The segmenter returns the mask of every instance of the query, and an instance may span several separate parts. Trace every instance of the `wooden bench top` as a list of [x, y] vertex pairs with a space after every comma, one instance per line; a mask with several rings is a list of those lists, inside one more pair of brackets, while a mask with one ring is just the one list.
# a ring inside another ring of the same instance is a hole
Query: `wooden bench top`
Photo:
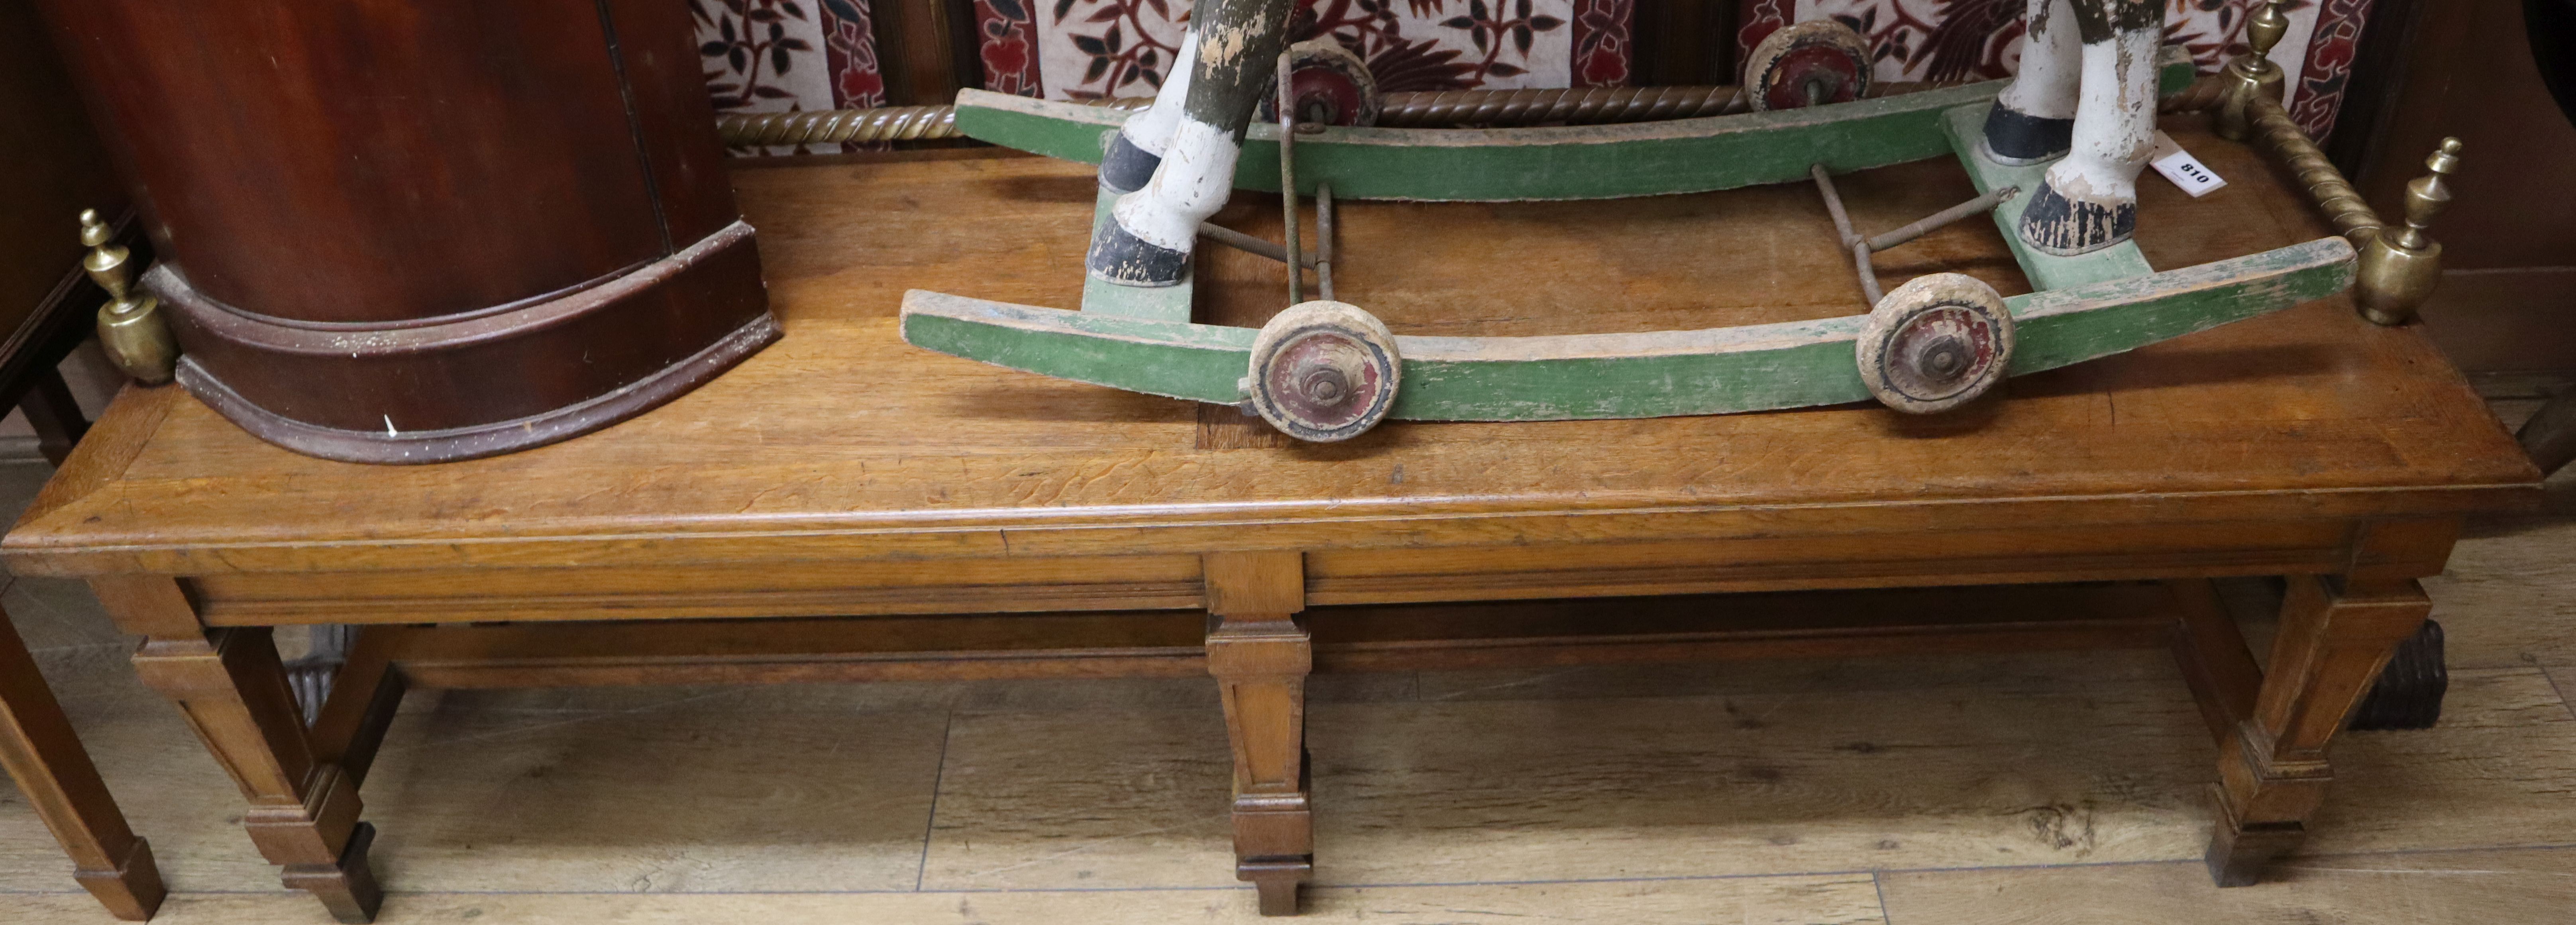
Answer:
[[[1871, 405], [1717, 417], [1508, 424], [1390, 422], [1344, 445], [1292, 445], [1236, 411], [1046, 379], [917, 350], [899, 341], [894, 315], [911, 287], [1068, 309], [1077, 305], [1093, 190], [1090, 167], [993, 152], [947, 151], [877, 162], [745, 167], [734, 175], [786, 338], [696, 393], [606, 431], [502, 458], [416, 467], [356, 465], [303, 457], [258, 441], [174, 388], [128, 389], [4, 542], [13, 569], [30, 574], [326, 572], [455, 568], [690, 565], [1692, 539], [2441, 514], [2509, 506], [2536, 494], [2537, 471], [2421, 331], [2368, 325], [2343, 297], [2002, 385], [1995, 396], [1943, 417], [1911, 418]], [[1338, 292], [1408, 334], [1490, 335], [1679, 329], [1855, 314], [1866, 309], [1821, 202], [1809, 186], [1616, 201], [1493, 205], [1344, 204]], [[2324, 236], [2328, 230], [2257, 156], [2178, 117], [2168, 127], [2232, 184], [2198, 202], [2146, 176], [2139, 242], [2157, 268], [2182, 267]], [[1869, 172], [1841, 182], [1865, 234], [1888, 229], [1973, 195], [1958, 165], [1940, 160]], [[1991, 223], [1971, 219], [1879, 257], [1885, 283], [1947, 269], [1984, 277], [2008, 295], [2028, 290]], [[1214, 248], [1202, 261], [1200, 320], [1254, 326], [1286, 303], [1278, 265]], [[1276, 200], [1244, 193], [1218, 222], [1276, 237]]]

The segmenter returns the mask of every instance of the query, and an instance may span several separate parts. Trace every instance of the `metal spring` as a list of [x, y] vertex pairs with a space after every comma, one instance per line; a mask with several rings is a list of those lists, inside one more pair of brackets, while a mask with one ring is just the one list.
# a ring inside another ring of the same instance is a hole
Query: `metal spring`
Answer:
[[2385, 223], [2287, 114], [2278, 101], [2259, 96], [2248, 103], [2249, 120], [2259, 140], [2277, 155], [2286, 169], [2290, 170], [2341, 234], [2359, 244], [2385, 227]]

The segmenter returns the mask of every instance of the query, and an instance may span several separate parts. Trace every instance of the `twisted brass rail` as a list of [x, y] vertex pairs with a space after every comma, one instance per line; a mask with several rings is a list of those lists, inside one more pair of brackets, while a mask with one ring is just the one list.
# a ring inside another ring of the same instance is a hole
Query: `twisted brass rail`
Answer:
[[771, 114], [729, 114], [718, 117], [718, 133], [727, 146], [758, 147], [850, 142], [904, 141], [961, 137], [954, 126], [954, 108], [949, 106], [909, 106], [850, 110], [832, 110]]
[[[1486, 90], [1392, 93], [1383, 97], [1379, 126], [1422, 127], [1464, 124], [1525, 124], [1541, 122], [1624, 122], [1682, 118], [1744, 111], [1741, 93], [1736, 87], [1685, 87]], [[964, 137], [955, 128], [953, 106], [917, 106], [769, 114], [731, 114], [719, 117], [719, 134], [729, 146], [750, 147], [849, 142], [905, 141]], [[1150, 97], [1091, 100], [1087, 104], [1132, 111], [1151, 105]]]
[[2193, 83], [2180, 92], [2159, 98], [2159, 111], [2169, 113], [2196, 112], [2215, 109], [2222, 105], [2231, 82], [2217, 75], [2204, 75], [2195, 79]]
[[1416, 92], [1386, 94], [1376, 125], [1388, 127], [1429, 127], [1468, 124], [1519, 125], [1545, 122], [1594, 123], [1649, 121], [1719, 115], [1747, 111], [1741, 88], [1730, 86], [1673, 86], [1636, 88], [1612, 87]]
[[[1460, 125], [1590, 124], [1653, 121], [1741, 113], [1748, 109], [1740, 86], [1671, 86], [1403, 92], [1385, 95], [1377, 125], [1388, 127], [1434, 127]], [[718, 118], [720, 136], [728, 146], [753, 147], [963, 138], [955, 127], [953, 106], [912, 106], [768, 114], [729, 114]], [[2163, 99], [2160, 108], [2169, 112], [2216, 109], [2226, 91], [2223, 80], [2205, 76], [2183, 92]], [[1958, 85], [1954, 83], [1888, 82], [1873, 87], [1872, 97], [1892, 96]], [[1085, 101], [1091, 104], [1135, 112], [1150, 104], [1150, 98], [1135, 97]]]
[[2339, 233], [2357, 244], [2365, 243], [2387, 224], [2362, 198], [2358, 192], [2295, 123], [2277, 100], [2262, 96], [2247, 101], [2246, 108], [2256, 141], [2271, 151], [2296, 178]]

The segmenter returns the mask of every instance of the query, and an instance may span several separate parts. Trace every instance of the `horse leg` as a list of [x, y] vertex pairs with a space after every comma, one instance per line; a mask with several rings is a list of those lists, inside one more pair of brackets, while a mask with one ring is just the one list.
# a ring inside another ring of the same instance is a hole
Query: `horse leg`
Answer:
[[1283, 49], [1291, 0], [1214, 0], [1194, 18], [1197, 39], [1180, 110], [1149, 181], [1140, 189], [1121, 196], [1113, 208], [1113, 221], [1097, 235], [1086, 261], [1090, 273], [1106, 281], [1131, 286], [1176, 285], [1187, 273], [1198, 226], [1224, 205], [1230, 192], [1243, 134]]
[[2025, 166], [2065, 155], [2069, 149], [2078, 106], [2078, 83], [2082, 45], [2068, 0], [2028, 0], [2025, 36], [2019, 71], [2014, 81], [2000, 95], [1985, 124], [1984, 137], [1988, 156], [2000, 163]]
[[1151, 107], [1127, 120], [1112, 141], [1099, 169], [1099, 185], [1113, 194], [1123, 195], [1145, 187], [1159, 165], [1173, 132], [1181, 121], [1197, 50], [1197, 29], [1187, 30], [1174, 60], [1166, 65], [1169, 72], [1157, 90]]
[[2071, 6], [2083, 37], [2081, 87], [2070, 154], [2051, 167], [2023, 213], [2019, 231], [2023, 240], [2039, 250], [2060, 255], [2086, 254], [2130, 239], [2136, 222], [2136, 180], [2152, 150], [2157, 100], [2157, 53], [2162, 34], [2164, 0], [2073, 0]]

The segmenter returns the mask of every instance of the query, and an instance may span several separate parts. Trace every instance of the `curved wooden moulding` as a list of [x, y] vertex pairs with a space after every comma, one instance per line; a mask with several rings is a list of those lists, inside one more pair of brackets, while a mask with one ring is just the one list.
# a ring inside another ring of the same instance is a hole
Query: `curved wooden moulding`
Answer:
[[[782, 331], [768, 312], [752, 229], [739, 221], [676, 254], [560, 294], [419, 324], [310, 323], [261, 316], [206, 296], [172, 265], [157, 266], [144, 280], [163, 300], [187, 348], [176, 377], [193, 395], [262, 439], [314, 456], [366, 463], [435, 462], [499, 454], [577, 436], [651, 409], [704, 383], [778, 338]], [[658, 332], [650, 339], [626, 336], [638, 329]]]
[[[1303, 193], [1329, 182], [1338, 198], [1426, 201], [1578, 200], [1711, 191], [1805, 180], [1811, 165], [1822, 164], [1836, 174], [1947, 155], [1953, 151], [1941, 128], [1945, 110], [1991, 102], [2006, 82], [1994, 81], [1820, 107], [1640, 123], [1476, 130], [1330, 127], [1295, 141], [1297, 181]], [[958, 95], [956, 126], [972, 138], [1071, 161], [1099, 163], [1104, 138], [1131, 114], [1119, 110], [964, 89]], [[1276, 192], [1279, 187], [1277, 127], [1255, 123], [1245, 137], [1234, 187]]]
[[687, 9], [664, 0], [461, 4], [429, 0], [209, 0], [42, 0], [40, 5], [108, 136], [162, 262], [142, 283], [162, 300], [183, 354], [177, 378], [193, 393], [253, 433], [297, 452], [376, 464], [435, 462], [520, 450], [599, 428], [678, 396], [775, 338], [753, 236], [732, 199]]
[[[1390, 417], [1415, 420], [1531, 421], [1705, 415], [1836, 404], [1870, 400], [1854, 360], [1854, 340], [1866, 315], [1832, 319], [1674, 332], [1480, 338], [1396, 336], [1405, 378]], [[1256, 330], [1031, 307], [917, 290], [906, 293], [901, 322], [904, 339], [915, 346], [1024, 371], [1144, 393], [1222, 404], [1239, 403]], [[2344, 238], [2330, 237], [2231, 260], [2008, 298], [2019, 339], [2008, 373], [2018, 375], [2065, 366], [2280, 310], [2342, 291], [2354, 275], [2355, 251]]]

